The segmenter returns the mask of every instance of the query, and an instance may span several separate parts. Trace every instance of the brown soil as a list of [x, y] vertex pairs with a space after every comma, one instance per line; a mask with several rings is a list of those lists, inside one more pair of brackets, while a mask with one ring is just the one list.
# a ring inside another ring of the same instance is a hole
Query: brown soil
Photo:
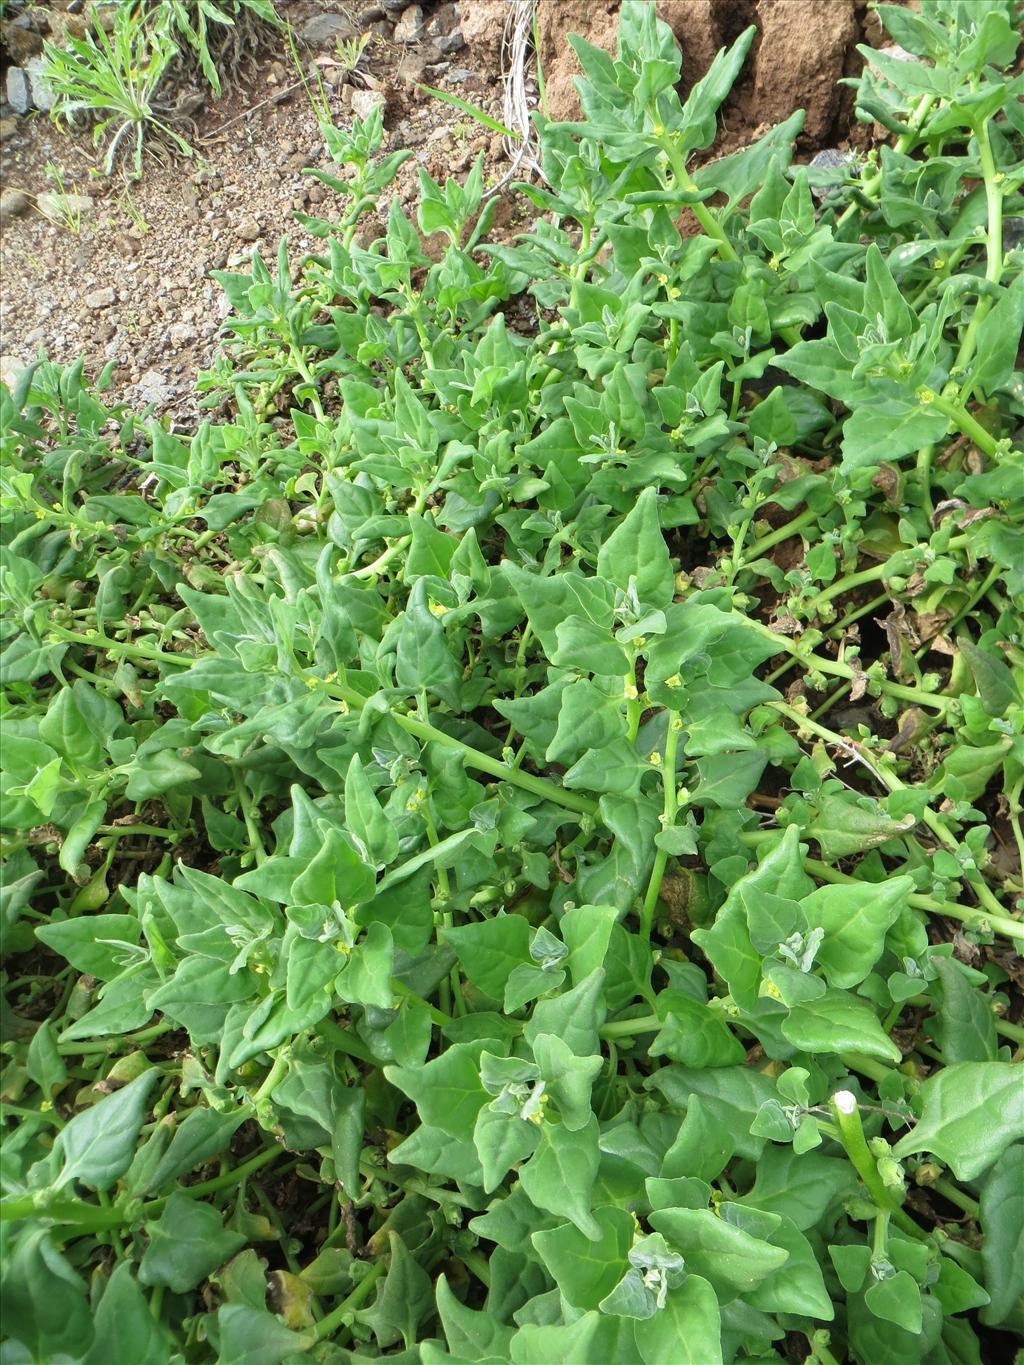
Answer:
[[[63, 189], [91, 200], [79, 223], [57, 224], [33, 209], [4, 223], [1, 244], [0, 369], [7, 378], [41, 350], [60, 363], [84, 354], [91, 373], [114, 361], [110, 395], [137, 407], [150, 403], [187, 429], [198, 413], [192, 382], [215, 359], [226, 303], [210, 271], [243, 267], [254, 248], [271, 261], [285, 233], [293, 263], [317, 244], [293, 217], [297, 210], [328, 218], [339, 217], [340, 201], [302, 169], [331, 166], [310, 102], [283, 38], [257, 61], [255, 75], [218, 103], [209, 98], [197, 116], [192, 159], [172, 158], [152, 140], [141, 181], [97, 178], [88, 130], [65, 134], [40, 113], [19, 120], [0, 149], [3, 188], [25, 190], [31, 199], [56, 187], [46, 167], [59, 167]], [[338, 14], [372, 36], [353, 79], [386, 97], [387, 150], [412, 148], [395, 188], [408, 214], [416, 212], [418, 166], [439, 179], [464, 173], [482, 150], [486, 174], [496, 181], [509, 169], [500, 136], [415, 88], [415, 80], [439, 86], [500, 117], [500, 41], [508, 0], [423, 1], [424, 32], [416, 42], [396, 41], [396, 13], [374, 4], [297, 0], [281, 7], [298, 30], [315, 15]], [[835, 81], [859, 67], [855, 43], [872, 37], [863, 0], [656, 0], [682, 46], [684, 86], [698, 80], [718, 49], [754, 21], [760, 33], [740, 82], [724, 109], [715, 155], [742, 145], [802, 104], [807, 108], [803, 150], [850, 140], [849, 116]], [[620, 0], [538, 0], [537, 27], [548, 117], [579, 116], [572, 78], [579, 68], [564, 35], [573, 30], [599, 46], [613, 47]], [[334, 64], [334, 40], [327, 38], [303, 50], [305, 63], [319, 63], [333, 120], [344, 126], [362, 95]], [[444, 52], [446, 38], [461, 30], [467, 45]], [[514, 230], [516, 207], [510, 204], [502, 216]]]
[[[786, 119], [797, 106], [807, 110], [801, 145], [814, 150], [843, 141], [852, 109], [849, 92], [836, 84], [841, 77], [858, 74], [862, 63], [855, 44], [876, 42], [880, 27], [863, 0], [657, 0], [658, 15], [672, 28], [681, 49], [683, 82], [687, 89], [703, 75], [718, 49], [734, 40], [751, 23], [758, 29], [751, 56], [724, 110], [723, 123], [728, 142], [719, 150], [731, 150], [749, 140], [759, 129]], [[572, 32], [609, 51], [614, 50], [620, 0], [538, 0], [537, 21], [548, 116], [556, 120], [579, 118], [579, 104], [572, 80], [581, 70], [566, 37]]]
[[[109, 396], [139, 406], [149, 402], [187, 427], [197, 414], [192, 381], [215, 357], [226, 304], [210, 270], [242, 268], [255, 248], [272, 267], [281, 237], [287, 233], [292, 262], [321, 244], [294, 219], [296, 210], [327, 219], [338, 218], [344, 202], [302, 171], [307, 167], [335, 170], [284, 39], [259, 61], [256, 77], [219, 102], [208, 100], [198, 117], [192, 159], [173, 158], [153, 140], [140, 181], [98, 178], [88, 131], [65, 133], [39, 112], [18, 120], [16, 131], [0, 148], [3, 190], [22, 189], [34, 198], [55, 187], [46, 165], [59, 167], [64, 190], [93, 200], [77, 228], [58, 225], [34, 209], [3, 224], [1, 241], [0, 362], [7, 378], [44, 348], [51, 359], [65, 363], [84, 353], [90, 374], [115, 361]], [[440, 180], [467, 172], [479, 151], [485, 155], [485, 175], [498, 179], [508, 167], [500, 138], [436, 99], [418, 93], [409, 76], [460, 95], [498, 118], [501, 98], [497, 64], [481, 64], [469, 46], [445, 56], [430, 42], [398, 44], [381, 8], [303, 0], [282, 7], [297, 29], [316, 12], [381, 15], [359, 65], [359, 80], [386, 97], [386, 150], [412, 148], [395, 186], [406, 213], [415, 217], [419, 166]], [[331, 116], [340, 127], [351, 123], [355, 86], [342, 82], [338, 68], [322, 64]], [[307, 64], [335, 57], [333, 40], [304, 49]], [[426, 2], [425, 20], [450, 7]], [[104, 303], [96, 291], [114, 289], [114, 302]], [[440, 15], [456, 29], [454, 15]], [[381, 226], [370, 222], [371, 238]]]

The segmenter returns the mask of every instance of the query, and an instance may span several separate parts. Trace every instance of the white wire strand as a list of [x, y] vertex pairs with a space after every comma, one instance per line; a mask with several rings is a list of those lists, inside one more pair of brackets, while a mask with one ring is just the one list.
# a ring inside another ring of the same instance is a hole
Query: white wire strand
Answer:
[[537, 152], [527, 85], [533, 39], [534, 0], [509, 0], [502, 38], [501, 53], [501, 74], [503, 86], [502, 109], [502, 122], [520, 136], [505, 139], [505, 148], [512, 161], [502, 178], [488, 191], [488, 197], [500, 191], [512, 178], [525, 169], [544, 178]]

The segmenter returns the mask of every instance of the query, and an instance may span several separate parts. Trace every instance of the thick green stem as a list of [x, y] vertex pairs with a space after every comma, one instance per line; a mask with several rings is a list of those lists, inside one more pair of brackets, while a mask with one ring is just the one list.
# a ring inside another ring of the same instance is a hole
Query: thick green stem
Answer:
[[803, 528], [817, 522], [819, 514], [808, 507], [800, 514], [782, 526], [760, 538], [750, 548], [749, 553], [745, 555], [739, 567], [744, 568], [758, 559], [766, 551], [798, 534]]
[[943, 1177], [938, 1177], [927, 1182], [927, 1187], [935, 1190], [951, 1203], [959, 1208], [971, 1218], [977, 1219], [980, 1212], [980, 1203], [963, 1192], [950, 1181]]
[[[787, 652], [808, 670], [853, 681], [858, 677], [857, 671], [847, 664], [818, 655], [806, 649], [799, 642], [777, 634], [766, 627], [758, 627], [778, 642], [780, 653]], [[882, 692], [901, 700], [944, 713], [957, 705], [956, 698], [928, 692], [884, 679], [872, 679], [869, 674], [869, 683], [874, 682]]]
[[[437, 743], [460, 752], [466, 765], [499, 778], [576, 813], [592, 816], [597, 814], [597, 803], [591, 798], [567, 791], [553, 783], [496, 760], [439, 729], [388, 705], [388, 712], [392, 720], [408, 733], [426, 743]], [[328, 694], [361, 711], [367, 704], [367, 699], [345, 684], [339, 682], [325, 685]]]
[[[956, 919], [976, 929], [987, 929], [993, 933], [1024, 943], [1024, 923], [1003, 914], [996, 915], [983, 908], [966, 906], [918, 893], [910, 893], [907, 898], [908, 904], [932, 914]], [[809, 874], [829, 883], [848, 885], [864, 885], [858, 879], [842, 872], [819, 860], [805, 857], [804, 866]], [[776, 830], [747, 830], [737, 836], [741, 843], [754, 847], [777, 836]]]
[[[995, 286], [1000, 282], [1003, 268], [1002, 218], [1003, 214], [1003, 195], [993, 155], [989, 133], [989, 121], [985, 120], [975, 129], [985, 187], [987, 210], [986, 254], [986, 280]], [[993, 295], [985, 294], [979, 299], [964, 335], [953, 368], [953, 374], [964, 374], [975, 353], [979, 329], [993, 306]], [[967, 402], [974, 385], [969, 382], [962, 388], [960, 400], [963, 405]]]
[[386, 1270], [386, 1263], [383, 1258], [375, 1263], [364, 1278], [340, 1304], [314, 1327], [313, 1334], [317, 1342], [329, 1339], [337, 1331], [351, 1322], [351, 1316], [369, 1295], [374, 1284]]
[[839, 1365], [837, 1358], [829, 1348], [830, 1344], [830, 1337], [828, 1332], [822, 1329], [812, 1333], [807, 1338], [811, 1348], [811, 1353], [805, 1365]]
[[830, 1099], [830, 1106], [840, 1132], [842, 1144], [850, 1160], [874, 1203], [880, 1212], [892, 1214], [901, 1208], [901, 1202], [891, 1190], [884, 1185], [866, 1141], [855, 1096], [850, 1091], [839, 1091]]
[[[72, 1225], [83, 1232], [112, 1229], [128, 1223], [139, 1225], [160, 1215], [167, 1202], [169, 1195], [137, 1206], [130, 1213], [128, 1206], [116, 1204], [109, 1208], [102, 1208], [79, 1199], [48, 1199], [45, 1192], [0, 1198], [0, 1222], [27, 1218], [51, 1220], [59, 1224]], [[263, 1150], [248, 1161], [211, 1179], [189, 1187], [189, 1195], [202, 1196], [236, 1185], [284, 1154], [283, 1148], [275, 1146]]]
[[[677, 752], [682, 723], [678, 716], [671, 712], [668, 721], [662, 767], [663, 787], [663, 813], [661, 818], [662, 830], [667, 831], [672, 827], [677, 809]], [[657, 900], [667, 864], [668, 854], [665, 849], [658, 847], [641, 913], [641, 935], [645, 942], [649, 942]]]
[[286, 1074], [290, 1056], [290, 1049], [286, 1046], [276, 1056], [270, 1071], [258, 1089], [253, 1096], [253, 1102], [257, 1104], [270, 1097], [273, 1090]]
[[991, 457], [997, 455], [998, 443], [995, 437], [989, 432], [961, 405], [939, 395], [932, 395], [929, 404], [948, 417], [950, 421], [982, 451]]
[[[902, 155], [907, 153], [917, 139], [917, 134], [938, 97], [931, 94], [923, 94], [907, 123], [907, 131], [901, 134], [895, 145], [895, 152]], [[883, 181], [883, 172], [879, 170], [865, 183], [861, 185], [861, 194], [868, 199], [874, 199], [880, 191]], [[836, 222], [837, 229], [851, 216], [859, 211], [860, 205], [854, 199]]]
[[[737, 262], [739, 257], [713, 212], [700, 201], [688, 205], [705, 234], [718, 243], [718, 252], [723, 260]], [[688, 172], [684, 157], [675, 144], [671, 134], [666, 134], [661, 143], [672, 169], [676, 188], [688, 194], [696, 192], [697, 187]]]

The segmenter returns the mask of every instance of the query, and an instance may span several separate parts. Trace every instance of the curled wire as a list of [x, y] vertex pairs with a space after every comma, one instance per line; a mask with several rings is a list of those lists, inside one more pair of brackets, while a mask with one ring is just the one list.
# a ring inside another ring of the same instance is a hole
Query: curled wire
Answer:
[[533, 40], [534, 0], [510, 0], [503, 30], [501, 52], [501, 74], [503, 87], [502, 108], [502, 121], [517, 136], [505, 138], [504, 144], [511, 163], [499, 181], [488, 190], [488, 197], [498, 192], [518, 174], [529, 171], [544, 179], [538, 154], [536, 134], [531, 119], [532, 112], [527, 86], [527, 75], [534, 57]]

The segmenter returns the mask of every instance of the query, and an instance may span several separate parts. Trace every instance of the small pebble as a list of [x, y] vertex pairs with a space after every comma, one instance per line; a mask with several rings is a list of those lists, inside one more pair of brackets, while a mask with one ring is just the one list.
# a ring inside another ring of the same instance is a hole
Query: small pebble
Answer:
[[28, 209], [30, 201], [28, 194], [24, 190], [12, 188], [0, 193], [0, 222], [6, 222], [24, 213]]
[[91, 311], [98, 311], [111, 306], [115, 303], [116, 297], [114, 289], [108, 286], [96, 289], [85, 294], [83, 301], [86, 307]]

